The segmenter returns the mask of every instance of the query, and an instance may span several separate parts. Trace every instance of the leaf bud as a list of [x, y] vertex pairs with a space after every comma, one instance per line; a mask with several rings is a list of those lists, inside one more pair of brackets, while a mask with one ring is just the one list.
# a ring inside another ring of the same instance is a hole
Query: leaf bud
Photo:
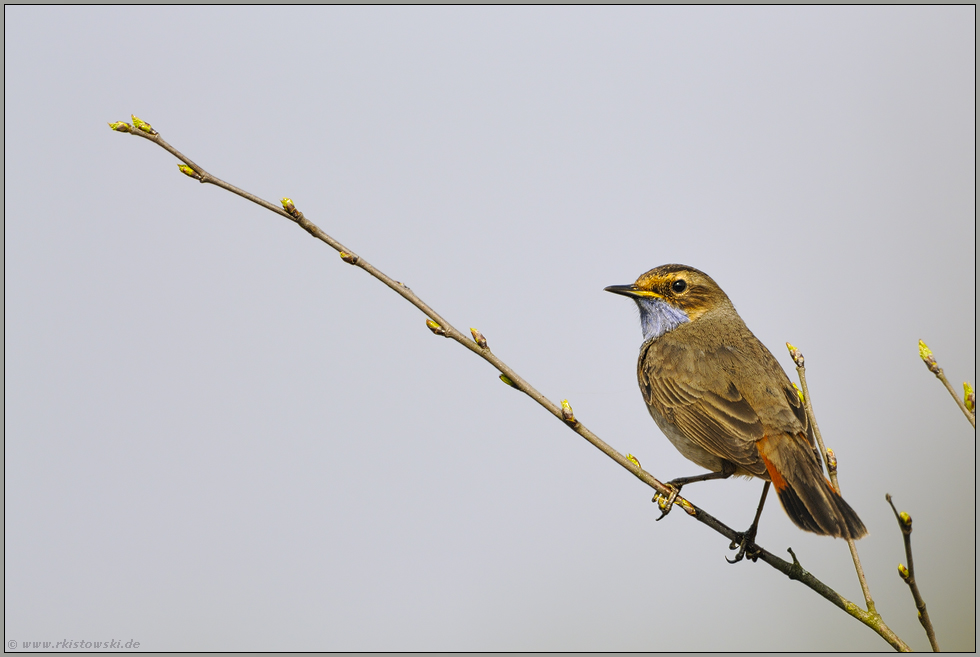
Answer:
[[478, 346], [485, 349], [489, 347], [486, 339], [480, 331], [475, 328], [471, 328], [471, 333], [475, 342], [476, 342]]
[[446, 336], [446, 332], [444, 328], [434, 321], [430, 319], [426, 319], [426, 326], [436, 335]]
[[788, 342], [787, 341], [786, 345], [792, 358], [794, 362], [798, 368], [804, 368], [804, 359], [803, 355], [795, 346]]
[[131, 115], [133, 122], [133, 126], [137, 129], [148, 134], [153, 135], [159, 134], [152, 127], [149, 123], [143, 121], [134, 115]]
[[566, 422], [572, 424], [577, 424], [573, 411], [567, 399], [561, 400], [561, 411], [562, 419]]
[[938, 376], [941, 371], [933, 355], [933, 353], [923, 341], [919, 339], [919, 353], [920, 357], [926, 365], [929, 370]]

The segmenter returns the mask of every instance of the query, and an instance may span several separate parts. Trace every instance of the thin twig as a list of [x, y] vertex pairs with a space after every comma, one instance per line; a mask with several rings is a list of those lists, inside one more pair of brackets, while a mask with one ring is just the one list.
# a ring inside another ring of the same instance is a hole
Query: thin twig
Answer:
[[933, 626], [929, 617], [924, 600], [918, 588], [915, 578], [911, 543], [912, 519], [907, 512], [898, 513], [890, 495], [886, 493], [886, 498], [894, 513], [902, 533], [908, 565], [906, 569], [904, 565], [899, 564], [899, 574], [910, 588], [918, 613], [918, 618], [926, 633], [934, 652], [940, 651]]
[[[752, 561], [759, 559], [786, 575], [792, 580], [798, 581], [863, 623], [877, 633], [898, 652], [911, 652], [911, 648], [894, 633], [884, 622], [881, 616], [873, 610], [867, 611], [845, 598], [818, 579], [802, 567], [792, 549], [787, 549], [793, 560], [791, 564], [757, 545], [753, 548]], [[694, 517], [701, 522], [734, 542], [741, 540], [742, 535], [728, 527], [698, 507], [692, 505], [695, 512]]]
[[[306, 219], [287, 197], [279, 207], [213, 176], [169, 144], [150, 125], [134, 117], [134, 126], [121, 122], [109, 124], [112, 129], [142, 137], [158, 145], [184, 163], [180, 168], [185, 174], [204, 183], [212, 184], [240, 196], [296, 223], [313, 236], [337, 250], [344, 262], [361, 268], [396, 292], [428, 317], [426, 324], [433, 333], [452, 339], [484, 359], [500, 372], [502, 381], [524, 393], [614, 461], [661, 495], [669, 495], [675, 491], [641, 468], [635, 458], [624, 456], [603, 441], [576, 419], [566, 399], [559, 406], [544, 396], [490, 351], [484, 337], [474, 328], [470, 339], [437, 313], [406, 286], [383, 273]], [[802, 568], [794, 556], [791, 564], [756, 545], [753, 560], [759, 559], [810, 588], [871, 628], [898, 651], [909, 651], [909, 647], [882, 622], [879, 615], [862, 610]], [[741, 535], [679, 495], [674, 502], [694, 518], [732, 541], [741, 540]]]
[[[803, 402], [808, 419], [813, 428], [817, 443], [835, 491], [840, 495], [840, 486], [838, 481], [836, 457], [831, 461], [831, 455], [825, 447], [814, 413], [805, 375], [805, 360], [802, 353], [792, 344], [786, 343], [793, 359], [800, 379], [803, 396]], [[868, 613], [877, 614], [874, 602], [863, 569], [854, 539], [847, 536], [846, 540], [862, 590], [866, 602]]]
[[[966, 399], [960, 397], [948, 380], [945, 375], [943, 369], [939, 367], [932, 352], [922, 340], [919, 340], [919, 351], [920, 357], [926, 365], [929, 370], [942, 382], [959, 407], [973, 427], [976, 428], [976, 422], [975, 411], [968, 408]], [[972, 390], [968, 384], [963, 384], [967, 390], [966, 396], [972, 395]]]

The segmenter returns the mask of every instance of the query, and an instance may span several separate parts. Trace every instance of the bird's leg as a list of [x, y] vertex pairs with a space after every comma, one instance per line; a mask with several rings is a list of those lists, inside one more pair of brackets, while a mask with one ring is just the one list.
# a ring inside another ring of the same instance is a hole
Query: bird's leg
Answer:
[[662, 512], [657, 521], [665, 517], [670, 511], [682, 487], [687, 484], [703, 481], [718, 479], [725, 479], [731, 476], [735, 471], [734, 465], [727, 461], [723, 461], [722, 470], [717, 472], [711, 472], [700, 475], [676, 478], [666, 483], [670, 489], [670, 493], [666, 496], [659, 493], [651, 500], [658, 505]]
[[732, 541], [729, 549], [733, 549], [739, 548], [734, 560], [725, 559], [730, 563], [734, 564], [740, 561], [746, 556], [753, 561], [757, 561], [759, 554], [754, 543], [757, 532], [758, 525], [764, 505], [770, 486], [771, 481], [765, 481], [763, 490], [753, 522], [749, 529], [745, 532], [740, 534], [739, 540]]

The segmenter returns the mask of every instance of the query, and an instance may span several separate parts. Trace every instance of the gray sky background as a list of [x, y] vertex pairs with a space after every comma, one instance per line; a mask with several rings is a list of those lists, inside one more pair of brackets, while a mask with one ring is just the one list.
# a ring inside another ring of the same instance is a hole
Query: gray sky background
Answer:
[[[859, 622], [763, 564], [726, 564], [727, 542], [678, 511], [657, 524], [652, 492], [529, 400], [501, 383], [489, 365], [426, 330], [421, 314], [286, 220], [180, 174], [169, 153], [105, 126], [134, 112], [213, 174], [272, 201], [289, 195], [312, 221], [415, 291], [460, 328], [479, 327], [495, 352], [553, 400], [568, 398], [580, 420], [662, 480], [700, 472], [669, 445], [647, 414], [634, 378], [640, 331], [633, 304], [602, 291], [662, 263], [683, 262], [710, 273], [789, 372], [786, 340], [803, 349], [820, 427], [838, 456], [845, 496], [871, 530], [859, 544], [879, 611], [914, 648], [929, 647], [895, 566], [906, 558], [885, 492], [914, 517], [917, 575], [944, 650], [975, 650], [975, 433], [917, 355], [917, 339], [925, 339], [956, 386], [976, 379], [975, 8], [949, 7], [789, 8], [5, 8], [5, 640], [136, 640], [151, 650], [878, 650], [888, 646]], [[778, 555], [792, 547], [806, 568], [855, 602], [862, 598], [844, 543], [799, 532], [774, 502], [763, 516], [759, 541]], [[691, 487], [687, 496], [736, 529], [749, 525], [762, 482], [730, 479]]]

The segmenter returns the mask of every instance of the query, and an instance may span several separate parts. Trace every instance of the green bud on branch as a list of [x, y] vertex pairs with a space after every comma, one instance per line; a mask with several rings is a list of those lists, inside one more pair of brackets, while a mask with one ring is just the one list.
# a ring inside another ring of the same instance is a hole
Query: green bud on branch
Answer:
[[447, 335], [445, 329], [431, 319], [426, 319], [426, 326], [436, 335], [445, 336]]
[[475, 342], [479, 346], [484, 349], [488, 349], [488, 344], [486, 339], [480, 331], [475, 328], [471, 328], [471, 333]]
[[134, 115], [131, 115], [133, 122], [133, 126], [137, 129], [148, 134], [153, 135], [159, 134], [152, 127], [149, 123], [143, 121]]

